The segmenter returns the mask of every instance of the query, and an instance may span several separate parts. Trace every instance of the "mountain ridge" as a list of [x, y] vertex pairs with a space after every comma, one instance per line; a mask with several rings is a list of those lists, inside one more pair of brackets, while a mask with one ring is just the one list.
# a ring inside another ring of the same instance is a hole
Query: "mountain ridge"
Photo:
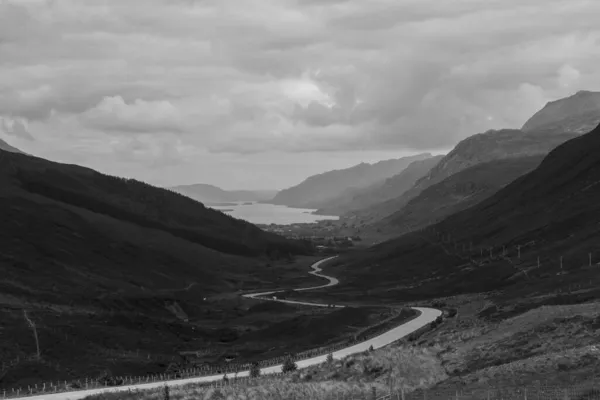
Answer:
[[552, 149], [568, 140], [579, 135], [575, 133], [553, 133], [546, 135], [534, 135], [524, 134], [521, 130], [513, 129], [504, 129], [500, 130], [491, 130], [471, 136], [461, 141], [423, 177], [416, 181], [414, 185], [397, 198], [375, 205], [370, 209], [360, 210], [351, 214], [356, 218], [365, 220], [374, 223], [399, 211], [424, 190], [442, 181], [448, 177], [472, 166], [486, 162], [501, 159], [515, 158], [546, 154]]
[[393, 229], [395, 236], [412, 230], [418, 230], [441, 220], [448, 216], [468, 208], [486, 199], [516, 179], [534, 169], [540, 164], [545, 156], [539, 154], [531, 156], [516, 157], [494, 160], [474, 165], [448, 177], [436, 184], [430, 186], [410, 201], [399, 211], [382, 220], [378, 227], [386, 226]]
[[581, 134], [593, 130], [600, 122], [600, 92], [581, 90], [568, 97], [559, 99], [549, 102], [524, 123], [522, 130], [529, 133], [551, 130], [559, 130], [566, 132]]
[[240, 201], [267, 201], [272, 199], [277, 194], [278, 190], [225, 190], [215, 185], [199, 183], [201, 184], [180, 185], [168, 187], [168, 189], [189, 197], [200, 202], [205, 203], [235, 202]]
[[593, 130], [600, 122], [600, 92], [580, 91], [571, 96], [553, 101], [548, 103], [525, 122], [522, 129], [510, 129], [490, 130], [470, 136], [460, 141], [428, 174], [417, 181], [414, 186], [398, 197], [372, 206], [368, 208], [348, 213], [345, 217], [361, 220], [371, 224], [376, 224], [383, 219], [401, 210], [424, 190], [450, 176], [474, 165], [495, 160], [543, 155], [547, 154], [559, 145], [582, 134]]
[[384, 180], [375, 183], [365, 188], [355, 190], [346, 192], [337, 198], [331, 200], [327, 206], [316, 211], [315, 214], [328, 215], [341, 215], [373, 205], [383, 201], [392, 199], [401, 195], [413, 185], [417, 180], [423, 176], [443, 158], [443, 155], [438, 155], [422, 160], [412, 161], [402, 172]]
[[313, 208], [317, 209], [327, 205], [327, 202], [341, 195], [348, 190], [364, 188], [372, 184], [398, 174], [408, 166], [411, 162], [432, 157], [431, 153], [423, 153], [397, 159], [385, 160], [370, 164], [364, 162], [348, 168], [328, 171], [307, 178], [299, 184], [279, 192], [269, 203], [301, 208]]

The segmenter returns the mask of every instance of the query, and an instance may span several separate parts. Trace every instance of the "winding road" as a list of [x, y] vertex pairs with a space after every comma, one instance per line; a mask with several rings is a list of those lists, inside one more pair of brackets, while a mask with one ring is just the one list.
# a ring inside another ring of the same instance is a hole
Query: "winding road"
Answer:
[[[375, 349], [388, 345], [404, 337], [433, 321], [443, 313], [439, 310], [430, 308], [413, 307], [420, 312], [419, 316], [378, 336], [332, 353], [334, 359], [340, 359], [349, 355], [365, 351], [371, 346]], [[165, 385], [174, 386], [195, 383], [205, 383], [223, 380], [223, 374], [215, 375], [130, 385], [56, 393], [22, 397], [29, 400], [77, 400], [88, 396], [102, 393], [135, 390], [141, 390], [161, 387]], [[294, 291], [305, 291], [329, 287], [339, 284], [338, 279], [322, 274], [321, 265], [338, 256], [334, 256], [319, 261], [312, 265], [312, 270], [308, 273], [328, 280], [328, 284], [312, 287], [295, 289]], [[272, 295], [285, 291], [285, 289], [275, 291], [247, 294], [243, 297], [263, 300], [276, 301], [295, 304], [324, 307], [328, 307], [330, 305], [280, 299], [274, 299]], [[323, 355], [295, 362], [299, 369], [304, 368], [325, 362], [327, 355]], [[282, 364], [260, 369], [262, 375], [277, 373], [281, 372]], [[249, 377], [249, 370], [238, 372], [237, 377]], [[335, 305], [334, 307], [342, 308], [344, 305]]]
[[[286, 291], [282, 289], [274, 291], [248, 294], [242, 296], [248, 298], [272, 301], [276, 301], [284, 303], [293, 304], [322, 307], [327, 307], [331, 304], [324, 304], [307, 302], [279, 299], [272, 295]], [[313, 270], [308, 273], [329, 280], [327, 284], [318, 286], [294, 289], [294, 291], [302, 291], [319, 289], [333, 286], [339, 284], [339, 280], [333, 277], [321, 274], [322, 270], [321, 265], [324, 263], [337, 257], [338, 256], [334, 256], [318, 261], [311, 266]], [[343, 305], [330, 305], [337, 308], [343, 308]]]

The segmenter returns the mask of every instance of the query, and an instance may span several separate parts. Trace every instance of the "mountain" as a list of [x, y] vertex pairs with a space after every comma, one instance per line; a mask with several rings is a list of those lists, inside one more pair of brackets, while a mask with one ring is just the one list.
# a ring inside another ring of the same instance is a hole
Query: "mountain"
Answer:
[[523, 125], [522, 130], [525, 132], [536, 132], [543, 131], [575, 133], [579, 134], [587, 132], [591, 130], [600, 123], [600, 92], [584, 91], [580, 91], [572, 96], [547, 103], [543, 108], [536, 113]]
[[[350, 212], [348, 216], [363, 223], [374, 224], [400, 210], [427, 188], [440, 182], [448, 177], [472, 166], [496, 160], [543, 155], [562, 143], [594, 128], [600, 121], [600, 92], [579, 91], [572, 96], [549, 103], [535, 114], [524, 124], [523, 129], [512, 129], [492, 130], [471, 136], [463, 140], [425, 176], [417, 181], [414, 186], [399, 197], [354, 212]], [[494, 179], [492, 174], [489, 179]], [[496, 185], [493, 181], [490, 185]]]
[[169, 189], [203, 203], [219, 203], [226, 202], [249, 201], [264, 201], [271, 200], [278, 192], [274, 190], [241, 191], [227, 191], [215, 186], [207, 184], [194, 184], [190, 185], [183, 185], [171, 187]]
[[[308, 254], [311, 250], [307, 244], [267, 233], [247, 222], [236, 219], [179, 194], [134, 180], [108, 176], [90, 169], [0, 150], [0, 323], [0, 359], [10, 361], [19, 358], [23, 361], [9, 371], [14, 383], [24, 376], [31, 380], [68, 379], [84, 376], [98, 376], [108, 369], [114, 373], [165, 371], [164, 359], [170, 360], [180, 348], [199, 348], [220, 342], [218, 329], [236, 314], [228, 302], [215, 304], [202, 300], [208, 296], [250, 288], [278, 287], [278, 279], [289, 276], [290, 270], [279, 270], [264, 263], [281, 263], [291, 254]], [[37, 327], [44, 363], [27, 362], [35, 350], [35, 345], [22, 311], [27, 310]]]
[[0, 140], [0, 150], [3, 150], [8, 152], [25, 154], [20, 150], [10, 145], [1, 139]]
[[423, 177], [416, 182], [412, 187], [397, 198], [380, 203], [368, 208], [352, 213], [356, 219], [370, 223], [374, 223], [399, 211], [424, 190], [463, 170], [476, 165], [490, 161], [539, 155], [545, 155], [552, 149], [577, 135], [573, 133], [561, 133], [544, 135], [536, 134], [525, 134], [522, 130], [505, 129], [503, 130], [492, 130], [466, 138], [457, 144], [455, 148], [440, 161]]
[[181, 238], [220, 252], [245, 256], [257, 256], [264, 252], [281, 246], [287, 250], [293, 250], [296, 245], [278, 236], [266, 233], [250, 223], [233, 218], [186, 197], [164, 189], [156, 188], [144, 183], [133, 180], [108, 176], [80, 166], [55, 163], [44, 159], [3, 152], [0, 180], [4, 181], [3, 192], [14, 193], [21, 197], [41, 197], [60, 202], [65, 206], [83, 209], [148, 228], [161, 230]]
[[329, 171], [318, 175], [311, 176], [298, 185], [281, 191], [269, 203], [301, 208], [321, 208], [327, 206], [328, 202], [342, 196], [345, 192], [366, 187], [393, 176], [401, 172], [413, 161], [422, 160], [432, 157], [430, 153], [425, 153], [398, 159], [387, 160], [372, 164], [364, 163], [345, 169]]
[[459, 211], [466, 209], [489, 197], [508, 184], [537, 167], [543, 159], [543, 155], [528, 156], [496, 160], [475, 165], [450, 176], [440, 182], [425, 189], [417, 196], [411, 200], [399, 211], [384, 219], [378, 226], [382, 228], [387, 228], [396, 235], [423, 228]]
[[[468, 292], [482, 292], [507, 287], [521, 288], [523, 295], [541, 294], [551, 292], [570, 284], [584, 283], [598, 286], [597, 268], [585, 268], [588, 264], [588, 252], [598, 261], [598, 218], [600, 211], [600, 125], [591, 132], [563, 143], [549, 153], [537, 168], [513, 181], [490, 197], [467, 209], [454, 214], [425, 230], [410, 233], [342, 258], [337, 267], [344, 270], [346, 293], [377, 288], [395, 300], [445, 296]], [[498, 256], [503, 247], [509, 250], [510, 260]], [[530, 246], [523, 248], [521, 258], [517, 257], [516, 244]], [[496, 257], [490, 260], [487, 254], [491, 247]], [[533, 268], [539, 256], [542, 268]], [[558, 260], [564, 257], [564, 270]]]
[[414, 161], [407, 166], [403, 171], [398, 174], [362, 189], [356, 189], [344, 193], [336, 198], [329, 201], [327, 206], [316, 211], [315, 214], [328, 215], [341, 215], [368, 207], [400, 196], [414, 185], [416, 181], [428, 173], [443, 157], [443, 154], [422, 160]]

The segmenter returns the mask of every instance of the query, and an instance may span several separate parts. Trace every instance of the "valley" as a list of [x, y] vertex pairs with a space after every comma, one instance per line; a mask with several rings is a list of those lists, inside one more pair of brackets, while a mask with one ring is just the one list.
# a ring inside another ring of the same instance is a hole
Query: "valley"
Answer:
[[[64, 392], [72, 385], [107, 382], [121, 391], [129, 387], [117, 377], [145, 376], [150, 389], [179, 377], [194, 390], [215, 394], [224, 373], [242, 369], [258, 361], [266, 374], [280, 372], [282, 360], [296, 357], [300, 370], [274, 378], [274, 386], [335, 393], [373, 389], [386, 392], [426, 390], [475, 392], [494, 387], [529, 387], [539, 380], [584, 387], [600, 369], [595, 357], [600, 290], [598, 231], [600, 125], [585, 133], [580, 132], [593, 118], [587, 108], [580, 120], [571, 115], [550, 123], [526, 123], [523, 129], [491, 131], [465, 139], [445, 156], [419, 155], [416, 160], [403, 160], [393, 176], [366, 179], [363, 188], [334, 188], [342, 197], [332, 198], [331, 209], [367, 205], [341, 215], [341, 219], [304, 223], [252, 225], [183, 195], [137, 181], [107, 176], [86, 168], [52, 162], [16, 152], [0, 151], [0, 272], [0, 325], [2, 365], [2, 386], [11, 389], [62, 380]], [[146, 392], [111, 394], [118, 398], [144, 398]], [[253, 387], [261, 378], [218, 390]], [[425, 313], [422, 320], [412, 310], [440, 310], [437, 314]], [[385, 196], [378, 204], [368, 192]], [[337, 358], [323, 363], [330, 350]], [[317, 260], [336, 255], [322, 265]], [[552, 123], [569, 128], [554, 130]], [[303, 205], [318, 206], [306, 198]], [[394, 366], [401, 359], [406, 368]], [[364, 343], [376, 343], [371, 351]]]
[[0, 4], [0, 400], [600, 400], [600, 72], [599, 2], [588, 0], [505, 1], [279, 0], [234, 1], [158, 0], [148, 1], [2, 0]]

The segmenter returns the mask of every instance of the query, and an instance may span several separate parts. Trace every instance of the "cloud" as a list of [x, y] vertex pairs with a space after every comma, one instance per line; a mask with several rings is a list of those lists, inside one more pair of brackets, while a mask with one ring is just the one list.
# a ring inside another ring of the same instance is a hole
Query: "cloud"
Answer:
[[600, 3], [593, 0], [458, 0], [450, 2], [419, 0], [365, 2], [358, 0], [247, 0], [243, 1], [137, 0], [107, 2], [100, 0], [6, 0], [0, 3], [0, 111], [9, 121], [17, 121], [37, 135], [28, 152], [39, 146], [41, 156], [64, 158], [77, 151], [82, 160], [96, 156], [108, 163], [150, 165], [153, 156], [176, 167], [177, 159], [210, 152], [224, 158], [230, 152], [244, 157], [274, 151], [292, 154], [345, 153], [353, 151], [416, 151], [448, 148], [466, 136], [500, 127], [518, 127], [545, 103], [583, 89], [600, 90], [600, 31], [595, 17], [600, 14]]
[[81, 118], [85, 125], [105, 131], [136, 132], [143, 132], [147, 133], [158, 132], [179, 132], [183, 129], [181, 117], [176, 107], [168, 101], [146, 101], [138, 99], [128, 105], [119, 95], [112, 97], [106, 97], [96, 106], [88, 110], [81, 114]]
[[6, 118], [0, 118], [1, 122], [0, 127], [5, 134], [13, 136], [30, 141], [34, 141], [36, 139], [32, 135], [28, 130], [26, 125], [24, 121], [18, 120], [14, 120], [10, 121]]

